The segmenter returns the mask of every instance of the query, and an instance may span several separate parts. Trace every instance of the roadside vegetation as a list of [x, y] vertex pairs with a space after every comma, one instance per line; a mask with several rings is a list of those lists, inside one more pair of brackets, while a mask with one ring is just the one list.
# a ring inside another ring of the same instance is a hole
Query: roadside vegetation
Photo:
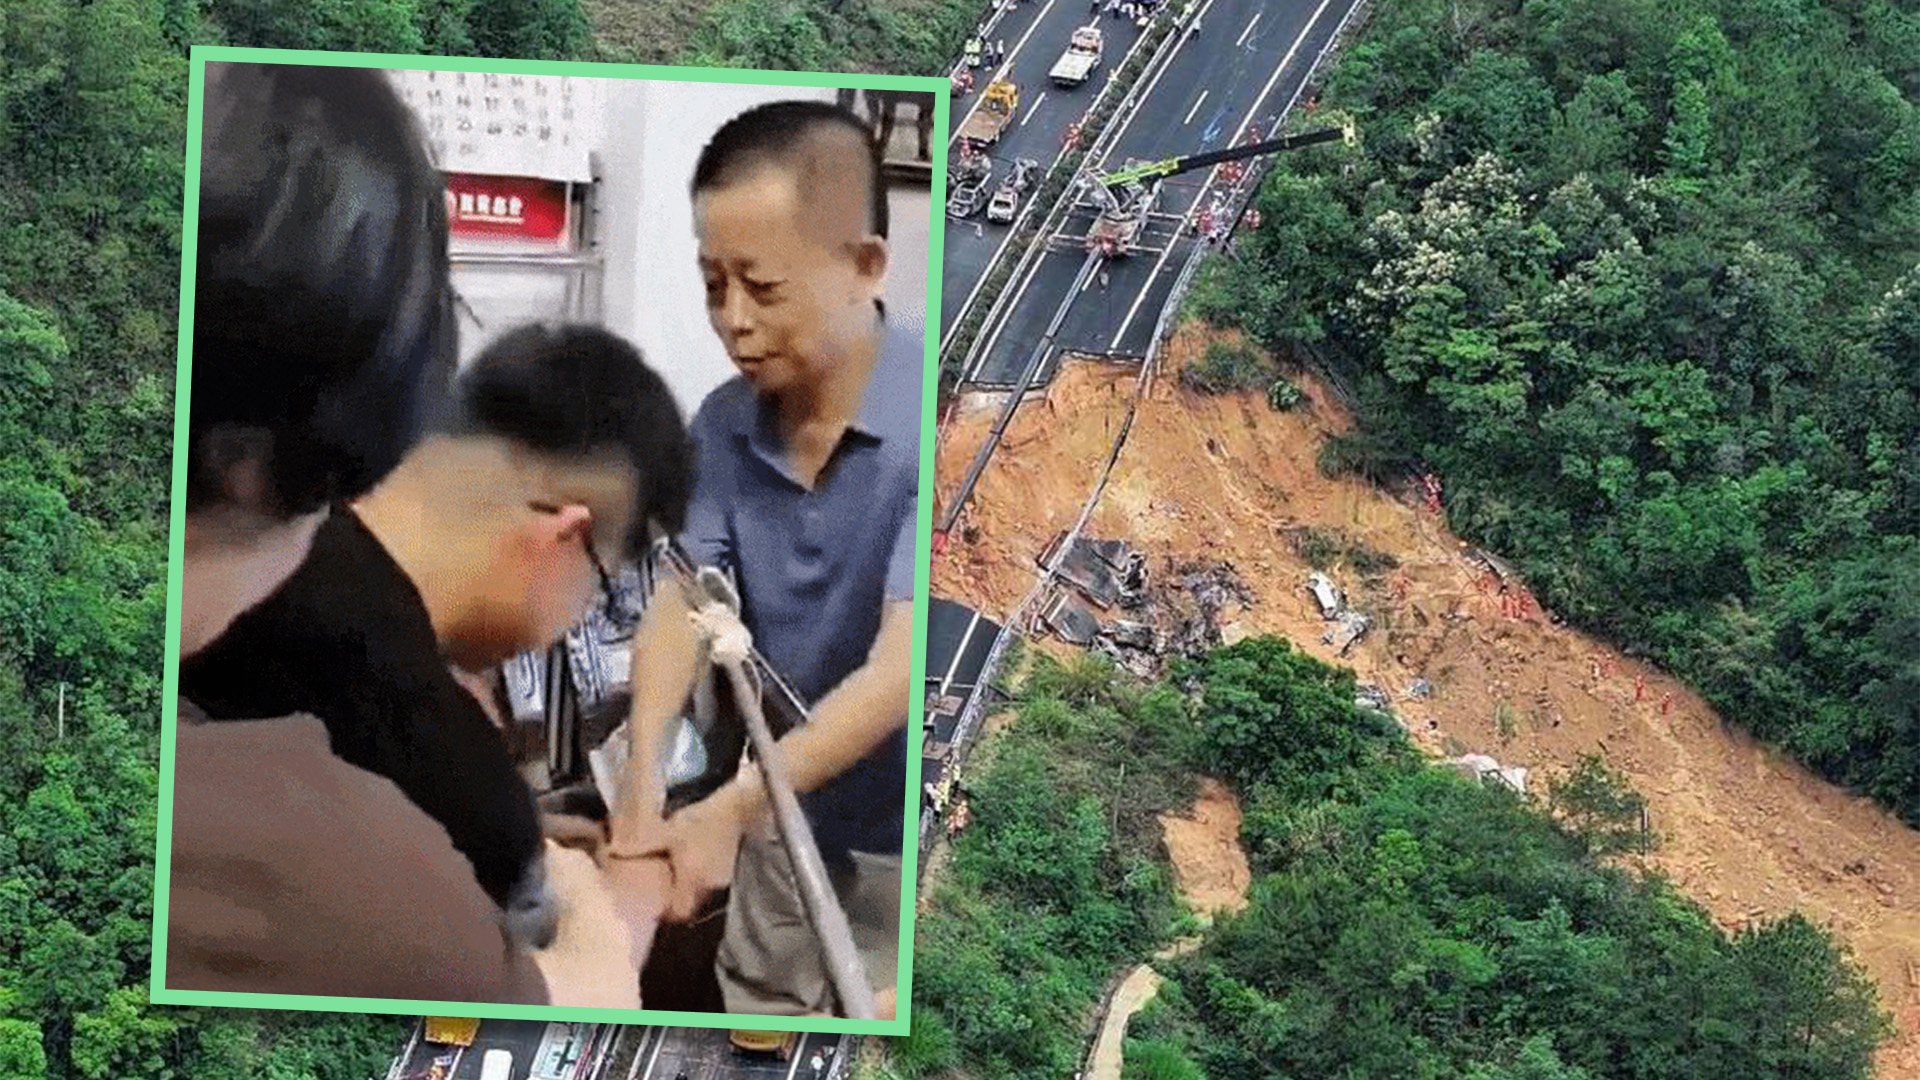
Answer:
[[1115, 970], [1164, 943], [1182, 922], [1161, 840], [1158, 814], [1184, 806], [1196, 787], [1187, 763], [1192, 732], [1180, 694], [1169, 686], [1146, 687], [1123, 677], [1105, 660], [1092, 656], [1063, 665], [1037, 654], [1019, 692], [1018, 719], [984, 743], [971, 762], [965, 790], [973, 821], [956, 839], [946, 874], [923, 885], [932, 899], [917, 924], [912, 1035], [891, 1043], [894, 1071], [905, 1077], [966, 1076], [974, 1080], [1071, 1075], [1078, 1066], [1091, 1016]]
[[685, 0], [586, 0], [583, 6], [593, 21], [599, 59], [806, 71], [860, 71], [908, 75], [943, 75], [959, 55], [968, 32], [985, 16], [986, 6], [976, 0], [843, 0], [834, 4], [801, 0], [709, 0], [703, 4]]

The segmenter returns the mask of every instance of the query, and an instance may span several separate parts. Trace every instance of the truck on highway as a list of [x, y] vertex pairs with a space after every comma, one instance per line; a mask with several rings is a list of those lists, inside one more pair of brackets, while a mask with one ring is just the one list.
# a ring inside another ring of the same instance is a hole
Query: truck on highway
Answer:
[[767, 1032], [735, 1029], [730, 1031], [729, 1041], [736, 1052], [751, 1054], [771, 1054], [783, 1061], [789, 1060], [798, 1044], [799, 1036], [793, 1032]]
[[1011, 122], [1018, 109], [1019, 99], [1018, 86], [1009, 80], [997, 79], [988, 85], [977, 108], [968, 116], [959, 133], [960, 138], [979, 148], [995, 143]]
[[1076, 87], [1085, 83], [1101, 63], [1103, 51], [1103, 33], [1096, 25], [1088, 25], [1076, 29], [1071, 36], [1068, 46], [1050, 72], [1049, 78], [1057, 85], [1065, 87]]
[[463, 1047], [471, 1046], [477, 1035], [480, 1020], [471, 1018], [427, 1017], [424, 1026], [424, 1039], [430, 1043]]

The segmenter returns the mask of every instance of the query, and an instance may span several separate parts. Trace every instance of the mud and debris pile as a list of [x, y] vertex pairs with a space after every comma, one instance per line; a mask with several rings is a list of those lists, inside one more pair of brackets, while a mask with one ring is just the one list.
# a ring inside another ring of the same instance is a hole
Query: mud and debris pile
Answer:
[[[1165, 570], [1150, 575], [1147, 556], [1123, 540], [1080, 537], [1065, 553], [1056, 572], [1057, 590], [1041, 610], [1040, 625], [1063, 641], [1107, 655], [1119, 666], [1146, 679], [1159, 677], [1169, 659], [1198, 656], [1223, 644], [1223, 628], [1235, 614], [1254, 605], [1254, 595], [1231, 563], [1219, 560], [1165, 561]], [[1062, 531], [1037, 559], [1042, 568], [1052, 563], [1066, 538]]]
[[1199, 656], [1223, 644], [1222, 628], [1232, 617], [1253, 607], [1256, 602], [1255, 596], [1232, 562], [1214, 558], [1174, 563], [1165, 588], [1156, 590], [1148, 603], [1157, 624], [1172, 626], [1166, 651], [1185, 657]]

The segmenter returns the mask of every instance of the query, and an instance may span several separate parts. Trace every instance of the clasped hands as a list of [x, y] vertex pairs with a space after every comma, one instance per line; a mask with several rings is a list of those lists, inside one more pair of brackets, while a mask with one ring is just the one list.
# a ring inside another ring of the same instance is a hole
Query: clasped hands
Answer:
[[758, 772], [750, 767], [705, 798], [664, 817], [654, 799], [630, 799], [609, 818], [609, 840], [605, 853], [611, 868], [637, 860], [664, 859], [670, 880], [660, 918], [672, 922], [692, 921], [712, 894], [731, 885], [736, 857], [750, 821], [752, 804], [750, 783], [757, 782]]

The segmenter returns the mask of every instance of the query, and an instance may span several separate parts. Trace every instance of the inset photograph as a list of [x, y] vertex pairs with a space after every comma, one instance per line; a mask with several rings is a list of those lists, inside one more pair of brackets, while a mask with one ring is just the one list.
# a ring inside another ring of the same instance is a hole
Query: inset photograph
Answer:
[[[921, 763], [908, 738], [921, 725], [931, 476], [934, 165], [944, 165], [948, 103], [943, 80], [195, 48], [190, 116], [167, 673], [152, 988], [155, 1003], [682, 1025], [771, 1031], [905, 1034]], [[885, 123], [905, 102], [909, 118], [907, 146]]]

